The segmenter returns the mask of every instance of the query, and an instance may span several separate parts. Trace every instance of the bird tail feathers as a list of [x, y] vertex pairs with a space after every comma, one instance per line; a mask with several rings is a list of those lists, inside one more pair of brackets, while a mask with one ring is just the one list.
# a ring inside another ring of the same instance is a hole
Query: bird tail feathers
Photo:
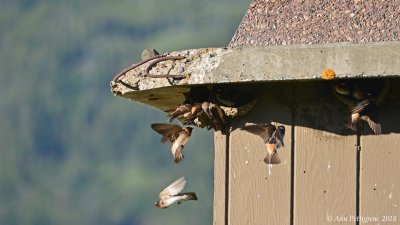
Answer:
[[189, 192], [191, 193], [186, 193], [186, 194], [188, 197], [187, 201], [188, 200], [198, 200], [198, 199], [195, 193], [193, 192]]
[[184, 156], [181, 151], [176, 150], [174, 157], [174, 162], [177, 163], [178, 163], [183, 160]]
[[279, 164], [281, 161], [278, 154], [276, 150], [274, 152], [270, 153], [268, 152], [266, 157], [264, 158], [264, 162], [268, 164]]

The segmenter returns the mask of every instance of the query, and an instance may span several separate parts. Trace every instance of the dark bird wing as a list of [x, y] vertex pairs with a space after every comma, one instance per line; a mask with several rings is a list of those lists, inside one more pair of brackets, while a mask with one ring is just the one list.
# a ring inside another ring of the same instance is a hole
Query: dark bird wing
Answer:
[[283, 141], [285, 133], [285, 127], [283, 126], [278, 126], [275, 132], [274, 138], [275, 137], [276, 139], [277, 147], [284, 146], [284, 142]]
[[[377, 122], [373, 120], [369, 117], [366, 117], [365, 119], [368, 123], [370, 127], [374, 132], [376, 134], [381, 134], [381, 127], [380, 123]], [[365, 118], [363, 117], [362, 117], [363, 119]]]
[[361, 119], [367, 121], [370, 127], [374, 132], [376, 134], [381, 134], [381, 125], [378, 118], [378, 111], [377, 107], [375, 103], [371, 103], [366, 109], [365, 112], [361, 112]]
[[248, 125], [241, 128], [242, 130], [246, 130], [246, 131], [259, 136], [262, 137], [265, 143], [269, 142], [269, 140], [276, 129], [276, 128], [274, 125], [270, 124], [258, 124], [256, 125]]
[[207, 113], [213, 123], [215, 131], [216, 130], [220, 130], [220, 131], [225, 129], [225, 124], [224, 115], [221, 109], [218, 105], [211, 103], [210, 102], [209, 108], [209, 112]]
[[192, 105], [188, 104], [181, 104], [171, 109], [164, 111], [168, 113], [166, 116], [168, 117], [172, 117], [168, 120], [168, 122], [172, 122], [175, 119], [191, 111]]
[[371, 104], [371, 100], [370, 99], [366, 99], [362, 101], [356, 105], [357, 106], [351, 108], [351, 113], [360, 113], [360, 115], [362, 111], [366, 110], [367, 107]]
[[180, 105], [178, 105], [170, 109], [163, 111], [165, 112], [169, 114], [170, 114], [176, 111]]
[[151, 125], [152, 129], [159, 133], [159, 134], [163, 135], [163, 139], [162, 137], [161, 142], [165, 143], [166, 142], [173, 142], [178, 138], [180, 130], [181, 131], [182, 131], [182, 127], [178, 125], [168, 124], [164, 124], [156, 123]]
[[378, 108], [375, 102], [374, 102], [369, 99], [365, 99], [354, 107], [351, 111], [354, 115], [354, 113], [358, 113], [360, 114], [360, 118], [368, 122], [369, 125], [376, 135], [377, 134], [381, 134], [381, 126], [378, 119]]

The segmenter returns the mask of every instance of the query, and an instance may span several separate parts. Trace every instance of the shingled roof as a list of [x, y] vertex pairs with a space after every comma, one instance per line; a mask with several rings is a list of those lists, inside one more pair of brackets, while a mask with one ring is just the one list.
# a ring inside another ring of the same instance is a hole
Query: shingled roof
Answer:
[[400, 2], [397, 0], [340, 0], [336, 1], [324, 0], [254, 0], [230, 42], [229, 47], [254, 46], [282, 45], [305, 44], [314, 44], [344, 42], [363, 42], [396, 41], [400, 41]]

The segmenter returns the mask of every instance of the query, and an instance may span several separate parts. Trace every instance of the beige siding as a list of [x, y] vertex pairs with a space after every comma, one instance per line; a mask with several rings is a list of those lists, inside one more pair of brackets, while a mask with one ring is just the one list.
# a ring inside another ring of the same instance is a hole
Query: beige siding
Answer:
[[294, 138], [295, 146], [295, 160], [294, 165], [295, 169], [294, 186], [294, 224], [303, 225], [318, 224], [332, 224], [337, 223], [344, 224], [355, 224], [346, 218], [356, 215], [356, 172], [357, 138], [356, 134], [340, 135], [349, 131], [344, 128], [343, 123], [346, 113], [332, 94], [330, 87], [326, 82], [309, 82], [297, 86], [295, 91], [296, 95], [295, 120], [295, 134]]
[[295, 203], [294, 208], [295, 224], [301, 225], [320, 224], [332, 224], [340, 222], [340, 224], [354, 224], [354, 222], [346, 221], [341, 221], [341, 217], [347, 217], [356, 215], [356, 149], [355, 145], [356, 141], [356, 136], [342, 136], [326, 132], [303, 127], [296, 127], [295, 132], [296, 147], [295, 148]]
[[[379, 224], [400, 224], [400, 171], [399, 167], [400, 157], [400, 134], [390, 134], [392, 135], [372, 136], [368, 136], [362, 137], [361, 147], [361, 155], [362, 163], [360, 193], [360, 215], [366, 219], [375, 217], [379, 220]], [[384, 223], [383, 219], [390, 220]]]
[[261, 138], [255, 136], [241, 131], [234, 131], [231, 135], [231, 149], [230, 172], [229, 177], [230, 181], [229, 186], [229, 193], [230, 197], [229, 202], [229, 224], [247, 224], [251, 225], [258, 224], [289, 224], [290, 220], [290, 146], [279, 149], [279, 154], [282, 161], [282, 165], [275, 165], [271, 167], [264, 163], [264, 159], [266, 151], [264, 143]]
[[[264, 96], [261, 98], [255, 109], [236, 123], [230, 136], [229, 191], [229, 224], [247, 224], [251, 225], [264, 224], [290, 224], [290, 184], [291, 162], [291, 146], [290, 142], [291, 132], [290, 120], [291, 116], [290, 108], [287, 103], [282, 105], [282, 99], [279, 87], [273, 87], [269, 91], [270, 95]], [[281, 164], [270, 167], [263, 161], [266, 155], [266, 147], [262, 138], [239, 129], [247, 122], [252, 123], [269, 123], [279, 121], [286, 127], [286, 142], [284, 147], [278, 149], [278, 153], [281, 159]]]
[[226, 206], [225, 199], [227, 197], [225, 192], [226, 186], [226, 161], [226, 157], [227, 147], [226, 143], [227, 137], [220, 132], [215, 132], [214, 136], [215, 148], [214, 171], [214, 212], [213, 225], [225, 225]]
[[[388, 97], [379, 108], [383, 135], [371, 135], [367, 124], [363, 123], [364, 127], [361, 138], [342, 124], [349, 113], [348, 109], [333, 96], [330, 84], [326, 81], [298, 82], [295, 86], [289, 83], [268, 83], [257, 89], [261, 97], [255, 108], [245, 116], [233, 122], [227, 145], [227, 140], [216, 135], [216, 146], [222, 149], [224, 145], [229, 148], [228, 167], [225, 167], [226, 162], [221, 162], [225, 157], [216, 153], [216, 184], [215, 190], [229, 197], [226, 201], [218, 196], [220, 202], [214, 204], [219, 207], [213, 211], [223, 217], [215, 215], [214, 224], [223, 225], [236, 225], [249, 224], [253, 225], [284, 224], [304, 225], [335, 224], [364, 224], [363, 221], [377, 217], [378, 221], [370, 224], [398, 224], [400, 219], [400, 118], [400, 92], [394, 88], [400, 86], [400, 82], [394, 79], [391, 83], [392, 87]], [[270, 123], [268, 122], [283, 124], [286, 128], [285, 147], [278, 149], [282, 163], [271, 168], [263, 162], [266, 151], [263, 141], [260, 137], [238, 129], [248, 123]], [[227, 176], [218, 181], [217, 176], [222, 176], [221, 168], [225, 169]], [[361, 216], [362, 221], [356, 222], [356, 215]], [[382, 219], [397, 220], [383, 223]]]
[[[364, 219], [378, 219], [377, 224], [400, 224], [400, 136], [399, 132], [400, 128], [400, 104], [399, 100], [400, 92], [398, 89], [393, 87], [399, 87], [399, 82], [391, 82], [392, 87], [389, 94], [387, 99], [380, 108], [380, 118], [382, 125], [382, 129], [383, 135], [367, 135], [361, 136], [361, 158], [360, 201], [360, 215]], [[368, 124], [363, 123], [365, 130], [369, 132]]]

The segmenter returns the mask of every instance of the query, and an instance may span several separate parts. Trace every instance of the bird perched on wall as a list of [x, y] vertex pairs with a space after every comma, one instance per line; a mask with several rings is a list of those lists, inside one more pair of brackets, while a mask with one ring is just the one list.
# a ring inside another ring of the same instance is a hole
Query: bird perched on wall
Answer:
[[180, 193], [183, 189], [185, 187], [186, 181], [184, 177], [182, 177], [175, 181], [162, 191], [160, 192], [159, 196], [160, 200], [154, 204], [160, 208], [167, 208], [175, 204], [179, 204], [184, 201], [191, 200], [198, 200], [196, 195], [194, 192], [184, 193]]
[[188, 127], [182, 128], [182, 127], [178, 125], [166, 124], [156, 123], [151, 125], [152, 129], [154, 130], [163, 136], [161, 140], [162, 143], [171, 142], [172, 144], [171, 151], [174, 157], [174, 161], [175, 163], [179, 163], [185, 157], [182, 153], [182, 148], [183, 150], [184, 146], [191, 136], [192, 130], [194, 128]]
[[267, 149], [267, 155], [264, 160], [265, 163], [270, 164], [279, 164], [281, 161], [279, 157], [276, 149], [282, 146], [284, 146], [284, 142], [283, 141], [285, 133], [285, 128], [284, 126], [280, 126], [276, 127], [275, 125], [269, 124], [258, 124], [254, 125], [249, 125], [245, 126], [241, 129], [261, 137], [266, 145]]
[[387, 80], [379, 79], [370, 79], [366, 80], [343, 80], [339, 81], [334, 84], [334, 93], [337, 98], [348, 106], [350, 107], [351, 114], [344, 125], [353, 130], [357, 131], [357, 126], [361, 120], [366, 121], [375, 134], [381, 134], [381, 125], [378, 118], [378, 104], [383, 101], [387, 94], [388, 90], [389, 84]]

